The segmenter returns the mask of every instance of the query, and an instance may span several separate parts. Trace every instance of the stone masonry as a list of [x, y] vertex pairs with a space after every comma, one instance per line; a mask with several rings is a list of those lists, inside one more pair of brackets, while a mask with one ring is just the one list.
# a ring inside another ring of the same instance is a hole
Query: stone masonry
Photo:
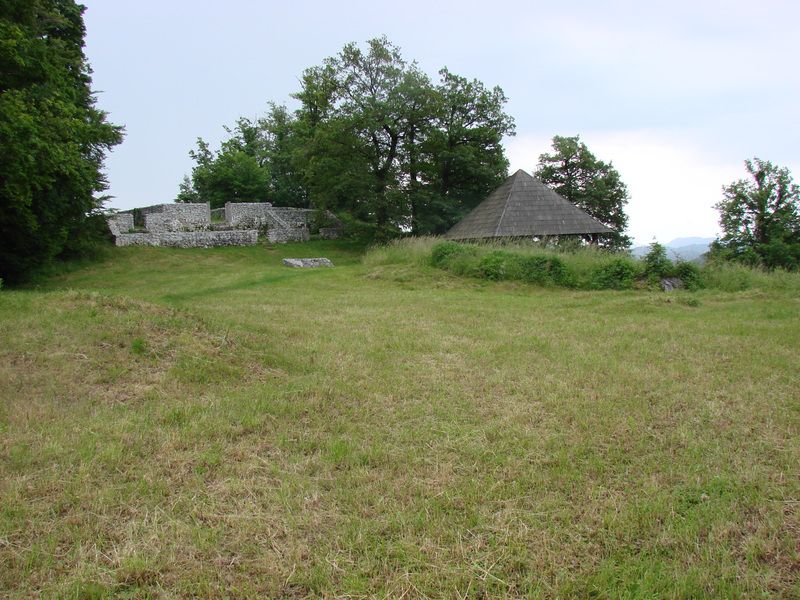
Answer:
[[[134, 231], [134, 210], [108, 216], [109, 228], [118, 246], [142, 245], [180, 247], [202, 247], [255, 244], [260, 230], [271, 243], [284, 243], [292, 241], [308, 241], [310, 237], [310, 226], [314, 224], [317, 210], [282, 207], [274, 207], [269, 203], [226, 203], [224, 210], [225, 223], [211, 223], [211, 210], [207, 203], [176, 203], [145, 207], [137, 210], [143, 217], [145, 231]], [[324, 240], [338, 237], [341, 230], [335, 217], [328, 212], [328, 221], [334, 223], [333, 227], [320, 228], [320, 235]], [[224, 209], [216, 209], [215, 215], [219, 215]]]
[[107, 220], [110, 231], [115, 237], [121, 234], [128, 232], [134, 228], [134, 221], [133, 214], [129, 213], [118, 213], [108, 217]]
[[194, 231], [207, 229], [210, 224], [210, 209], [208, 203], [175, 203], [161, 205], [161, 211], [143, 211], [145, 228], [152, 233], [187, 231]]
[[257, 230], [228, 230], [224, 231], [165, 232], [157, 233], [127, 233], [116, 236], [115, 241], [117, 246], [126, 246], [139, 245], [183, 248], [198, 247], [241, 246], [257, 244], [258, 234]]

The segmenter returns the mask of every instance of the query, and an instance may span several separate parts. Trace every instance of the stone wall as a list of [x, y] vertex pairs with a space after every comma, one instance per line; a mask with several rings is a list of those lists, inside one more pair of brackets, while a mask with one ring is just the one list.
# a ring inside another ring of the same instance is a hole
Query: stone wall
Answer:
[[327, 240], [332, 240], [340, 238], [342, 234], [342, 228], [338, 227], [321, 227], [319, 230], [319, 235], [320, 239]]
[[115, 242], [117, 246], [130, 246], [139, 245], [183, 248], [255, 245], [258, 239], [258, 230], [230, 230], [228, 231], [206, 231], [143, 233], [123, 233], [116, 235]]
[[[269, 203], [227, 203], [224, 209], [215, 209], [215, 216], [224, 213], [225, 223], [211, 223], [211, 211], [208, 203], [174, 203], [156, 205], [116, 214], [108, 218], [108, 224], [118, 246], [143, 245], [181, 247], [207, 247], [233, 245], [251, 245], [256, 243], [258, 232], [266, 230], [266, 237], [272, 243], [301, 242], [308, 241], [310, 237], [309, 227], [315, 225], [317, 210], [286, 207], [274, 207]], [[331, 239], [339, 236], [340, 228], [335, 226], [320, 228], [320, 238]], [[142, 215], [146, 232], [128, 233], [135, 225], [134, 212]], [[335, 225], [339, 222], [331, 213], [327, 213], [327, 221]]]
[[175, 203], [160, 205], [161, 210], [157, 210], [159, 206], [142, 209], [145, 228], [152, 233], [187, 231], [191, 231], [207, 229], [210, 222], [210, 209], [208, 203]]
[[134, 219], [132, 213], [118, 213], [107, 218], [108, 225], [112, 235], [116, 236], [122, 233], [126, 233], [134, 228]]
[[301, 242], [309, 241], [310, 237], [308, 228], [304, 227], [296, 227], [294, 228], [280, 228], [268, 229], [266, 233], [268, 241], [271, 243]]
[[226, 203], [225, 208], [226, 221], [233, 227], [252, 227], [258, 229], [265, 229], [268, 240], [272, 243], [285, 243], [291, 241], [306, 241], [310, 238], [308, 226], [313, 210], [281, 207], [274, 207], [269, 203]]
[[309, 227], [312, 223], [317, 212], [315, 209], [305, 209], [286, 207], [274, 207], [269, 210], [269, 215], [277, 221], [281, 221], [290, 226], [304, 227]]
[[267, 224], [266, 217], [266, 212], [273, 206], [269, 203], [229, 203], [224, 206], [225, 221], [233, 227], [248, 226], [262, 227]]

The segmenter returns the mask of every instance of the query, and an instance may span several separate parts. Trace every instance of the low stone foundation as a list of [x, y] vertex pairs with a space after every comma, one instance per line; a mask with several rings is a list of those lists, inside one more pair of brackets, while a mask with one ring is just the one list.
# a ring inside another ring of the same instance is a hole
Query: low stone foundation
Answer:
[[203, 231], [148, 233], [121, 233], [115, 236], [115, 242], [117, 246], [136, 246], [136, 245], [183, 248], [200, 247], [207, 248], [211, 247], [256, 245], [259, 233], [255, 230], [231, 230], [229, 231]]
[[286, 228], [268, 229], [266, 233], [268, 241], [271, 243], [304, 242], [309, 241], [310, 237], [308, 228], [304, 227], [298, 228]]
[[307, 268], [330, 267], [334, 266], [332, 262], [329, 259], [322, 257], [316, 258], [286, 258], [281, 261], [286, 266], [297, 268]]
[[[225, 208], [211, 211], [208, 203], [181, 203], [154, 205], [108, 216], [108, 224], [117, 246], [143, 245], [177, 247], [206, 247], [255, 244], [258, 233], [264, 234], [270, 243], [305, 242], [310, 239], [310, 230], [317, 228], [317, 219], [320, 215], [318, 210], [287, 207], [274, 207], [269, 203], [226, 203]], [[318, 229], [321, 239], [334, 239], [341, 234], [341, 225], [332, 213], [326, 212], [322, 216], [328, 226]], [[213, 213], [216, 222], [210, 222]], [[224, 222], [217, 221], [224, 216]]]
[[321, 227], [319, 230], [319, 235], [320, 239], [326, 240], [330, 240], [339, 239], [342, 234], [342, 228], [338, 227]]

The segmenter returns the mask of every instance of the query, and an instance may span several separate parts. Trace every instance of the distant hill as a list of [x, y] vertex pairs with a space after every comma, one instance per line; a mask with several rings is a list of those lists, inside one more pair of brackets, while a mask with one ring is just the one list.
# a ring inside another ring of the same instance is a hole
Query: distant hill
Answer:
[[[694, 261], [701, 260], [702, 255], [708, 252], [710, 244], [714, 241], [715, 238], [692, 237], [682, 237], [675, 239], [664, 245], [666, 247], [668, 256], [674, 260], [680, 259], [686, 261]], [[649, 252], [649, 246], [636, 246], [631, 251], [634, 257], [640, 258]]]

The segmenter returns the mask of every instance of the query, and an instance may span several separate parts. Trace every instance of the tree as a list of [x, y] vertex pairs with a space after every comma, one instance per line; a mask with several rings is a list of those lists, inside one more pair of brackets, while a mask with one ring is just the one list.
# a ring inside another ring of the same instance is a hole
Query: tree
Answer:
[[430, 185], [427, 202], [420, 207], [417, 218], [418, 226], [414, 233], [431, 234], [442, 234], [485, 198], [507, 176], [508, 164], [502, 144], [502, 136], [515, 134], [514, 120], [502, 110], [508, 100], [500, 87], [488, 89], [478, 80], [470, 80], [452, 73], [445, 68], [439, 72], [440, 80], [435, 90], [433, 127], [423, 144], [424, 153], [429, 156], [430, 166], [428, 174]]
[[384, 38], [369, 40], [366, 53], [354, 44], [348, 44], [338, 56], [326, 60], [324, 66], [308, 70], [303, 78], [304, 90], [295, 96], [304, 104], [297, 117], [310, 133], [305, 169], [313, 204], [345, 210], [359, 219], [373, 225], [379, 238], [404, 230], [417, 234], [441, 233], [478, 202], [506, 176], [508, 165], [501, 145], [502, 135], [513, 134], [513, 120], [502, 111], [506, 99], [500, 87], [488, 91], [479, 81], [470, 81], [442, 69], [440, 84], [435, 86], [415, 63], [406, 63], [397, 47]]
[[258, 120], [240, 119], [216, 154], [201, 139], [191, 155], [197, 163], [190, 179], [181, 183], [178, 200], [224, 203], [239, 186], [242, 171], [218, 168], [231, 152], [253, 156], [258, 166], [246, 168], [251, 176], [258, 169], [266, 173], [265, 198], [278, 205], [305, 206], [337, 212], [343, 221], [363, 236], [381, 240], [405, 232], [416, 234], [442, 233], [483, 198], [506, 176], [508, 165], [501, 143], [503, 135], [514, 135], [514, 121], [502, 111], [507, 99], [500, 88], [487, 89], [482, 83], [441, 70], [438, 86], [414, 63], [406, 62], [397, 47], [383, 37], [369, 40], [364, 50], [355, 43], [347, 44], [336, 56], [325, 59], [322, 64], [303, 71], [300, 90], [292, 96], [301, 104], [292, 116], [284, 107], [271, 103], [269, 115]]
[[212, 208], [219, 208], [224, 206], [226, 202], [255, 202], [266, 201], [268, 189], [269, 173], [259, 162], [257, 151], [259, 147], [257, 142], [253, 140], [246, 141], [242, 136], [234, 137], [223, 144], [222, 149], [215, 153], [210, 150], [208, 143], [201, 138], [197, 139], [197, 149], [189, 153], [197, 163], [192, 172], [191, 179], [185, 177], [180, 187], [176, 202], [208, 202]]
[[26, 2], [0, 2], [0, 140], [3, 150], [0, 154], [0, 277], [16, 282], [48, 260], [73, 250], [81, 239], [95, 235], [94, 217], [103, 203], [94, 195], [108, 187], [101, 171], [105, 153], [122, 140], [122, 128], [108, 123], [104, 112], [98, 110], [91, 89], [90, 69], [83, 53], [84, 38], [83, 7], [70, 0], [30, 0]]
[[596, 158], [578, 136], [570, 137], [554, 136], [552, 144], [553, 154], [541, 154], [534, 175], [565, 198], [616, 232], [612, 234], [599, 236], [591, 236], [591, 240], [611, 249], [622, 249], [630, 246], [630, 238], [623, 233], [627, 226], [628, 220], [624, 210], [628, 200], [628, 191], [619, 174], [611, 163], [606, 163]]
[[800, 264], [800, 189], [794, 182], [788, 169], [775, 166], [770, 162], [755, 158], [745, 161], [745, 167], [750, 179], [741, 179], [723, 187], [723, 199], [715, 207], [720, 213], [720, 225], [724, 234], [712, 244], [712, 256], [772, 268], [779, 267], [796, 270]]
[[259, 120], [259, 126], [264, 133], [266, 142], [266, 159], [269, 166], [269, 199], [276, 206], [306, 207], [308, 203], [308, 195], [303, 183], [301, 175], [296, 167], [296, 156], [299, 150], [298, 145], [300, 137], [295, 134], [295, 121], [284, 105], [270, 104], [270, 108], [266, 117]]
[[208, 144], [200, 137], [197, 141], [197, 149], [190, 151], [190, 156], [196, 163], [192, 170], [191, 177], [186, 176], [179, 187], [177, 202], [208, 202], [214, 208], [222, 207], [227, 202], [258, 202], [269, 201], [278, 206], [307, 206], [307, 197], [299, 176], [293, 169], [296, 136], [293, 135], [293, 120], [285, 107], [270, 103], [270, 109], [265, 117], [254, 119], [240, 117], [233, 128], [225, 127], [228, 137], [217, 152], [212, 152]]

